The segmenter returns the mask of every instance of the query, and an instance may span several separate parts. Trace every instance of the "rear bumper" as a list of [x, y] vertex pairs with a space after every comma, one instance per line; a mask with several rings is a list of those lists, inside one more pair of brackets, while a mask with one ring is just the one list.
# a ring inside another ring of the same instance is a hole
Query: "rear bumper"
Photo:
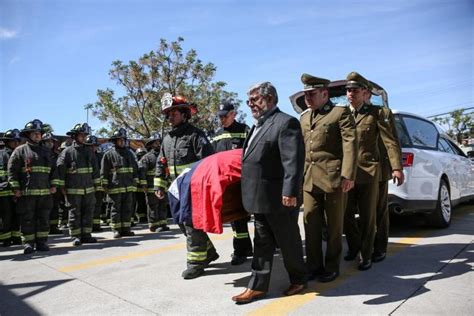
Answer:
[[388, 194], [388, 202], [390, 210], [393, 211], [397, 208], [401, 209], [401, 212], [396, 212], [401, 214], [406, 213], [429, 213], [436, 209], [437, 200], [408, 200], [404, 199], [392, 194]]

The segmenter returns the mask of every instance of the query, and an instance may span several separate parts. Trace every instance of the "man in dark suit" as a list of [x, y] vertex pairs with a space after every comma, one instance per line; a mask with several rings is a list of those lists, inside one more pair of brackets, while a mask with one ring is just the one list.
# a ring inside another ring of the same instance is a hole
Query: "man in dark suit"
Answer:
[[304, 144], [299, 120], [280, 111], [277, 106], [278, 96], [275, 88], [269, 81], [252, 86], [248, 91], [248, 105], [256, 122], [252, 128], [244, 144], [244, 152], [242, 160], [242, 197], [244, 208], [255, 217], [254, 256], [252, 262], [252, 274], [248, 286], [244, 292], [231, 298], [238, 304], [248, 303], [264, 296], [268, 290], [276, 244], [279, 245], [290, 280], [291, 285], [283, 294], [292, 295], [302, 292], [306, 287], [307, 277], [298, 222], [299, 209], [303, 179], [304, 155]]

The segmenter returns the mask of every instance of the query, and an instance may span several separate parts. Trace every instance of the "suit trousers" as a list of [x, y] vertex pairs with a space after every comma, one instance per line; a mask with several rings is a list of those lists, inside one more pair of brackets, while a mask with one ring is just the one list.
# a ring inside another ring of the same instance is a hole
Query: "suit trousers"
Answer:
[[239, 256], [246, 257], [252, 255], [252, 244], [249, 233], [248, 228], [248, 223], [251, 217], [247, 217], [242, 219], [231, 222], [233, 233], [233, 241], [234, 255]]
[[111, 222], [111, 227], [113, 231], [124, 232], [130, 231], [132, 214], [134, 210], [134, 196], [135, 192], [125, 192], [127, 193], [109, 194], [111, 202], [110, 210]]
[[68, 224], [71, 237], [86, 237], [91, 235], [92, 229], [92, 223], [94, 214], [95, 206], [95, 192], [82, 195], [74, 194], [67, 194], [67, 200], [71, 206], [69, 210], [69, 217]]
[[273, 262], [273, 257], [275, 252], [276, 244], [278, 244], [282, 255], [285, 267], [288, 273], [291, 284], [305, 284], [307, 281], [307, 272], [303, 257], [302, 243], [298, 223], [299, 210], [285, 210], [267, 214], [254, 214], [255, 220], [254, 253], [252, 261], [252, 274], [249, 283], [248, 288], [254, 290], [267, 292], [269, 287]]
[[386, 253], [388, 244], [389, 232], [389, 228], [390, 224], [389, 221], [388, 198], [388, 181], [380, 181], [379, 184], [379, 189], [377, 205], [376, 214], [376, 232], [374, 246], [374, 252], [379, 254]]
[[[342, 233], [343, 233], [344, 214], [347, 198], [347, 193], [339, 192], [326, 193], [314, 187], [312, 192], [304, 192], [303, 196], [304, 200], [304, 216], [305, 234], [306, 256], [306, 264], [310, 272], [322, 271], [333, 272], [339, 272], [339, 268], [342, 255], [343, 245]], [[326, 219], [327, 219], [327, 245], [324, 260], [323, 251], [323, 242], [322, 237]]]
[[17, 206], [17, 211], [20, 216], [20, 227], [23, 243], [46, 242], [48, 237], [50, 225], [49, 224], [49, 214], [53, 205], [52, 196], [48, 194], [49, 195], [35, 195], [21, 196], [18, 201]]
[[[344, 230], [349, 249], [350, 252], [355, 253], [361, 251], [362, 260], [368, 260], [372, 257], [376, 226], [376, 208], [378, 193], [379, 183], [376, 178], [371, 183], [356, 183], [353, 189], [349, 191], [346, 210], [344, 217]], [[357, 222], [355, 215], [359, 212], [359, 219]]]

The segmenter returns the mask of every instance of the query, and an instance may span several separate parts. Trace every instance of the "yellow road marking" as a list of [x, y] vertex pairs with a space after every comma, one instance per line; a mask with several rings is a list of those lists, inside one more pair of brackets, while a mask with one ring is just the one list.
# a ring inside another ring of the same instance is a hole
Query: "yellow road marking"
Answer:
[[[281, 297], [248, 313], [247, 315], [255, 316], [280, 315], [286, 315], [292, 312], [313, 300], [322, 293], [337, 287], [338, 286], [349, 278], [359, 273], [359, 271], [354, 269], [347, 269], [346, 271], [341, 273], [339, 277], [335, 281], [328, 283], [311, 282], [303, 294], [287, 297]], [[400, 246], [389, 246], [390, 254], [396, 253], [409, 246], [417, 243], [422, 237], [409, 237], [401, 239], [394, 243]]]
[[[96, 267], [111, 264], [117, 263], [126, 260], [130, 260], [149, 256], [158, 254], [169, 251], [181, 249], [186, 247], [186, 243], [178, 243], [180, 244], [175, 244], [158, 248], [142, 251], [129, 253], [124, 255], [119, 256], [115, 256], [106, 258], [93, 260], [80, 264], [65, 266], [58, 269], [59, 272], [72, 272]], [[233, 237], [233, 233], [227, 233], [225, 234], [212, 236], [211, 240], [225, 240]]]

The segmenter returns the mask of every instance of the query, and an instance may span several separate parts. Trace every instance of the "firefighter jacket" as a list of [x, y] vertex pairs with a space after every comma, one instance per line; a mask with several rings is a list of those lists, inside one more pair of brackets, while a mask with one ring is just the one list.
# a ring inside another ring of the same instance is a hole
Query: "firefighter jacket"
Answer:
[[218, 131], [212, 140], [212, 144], [216, 152], [218, 152], [235, 149], [242, 148], [246, 137], [250, 129], [247, 125], [234, 121], [230, 126], [226, 128], [224, 127], [218, 130]]
[[62, 151], [57, 161], [57, 165], [58, 185], [65, 188], [66, 194], [81, 195], [87, 194], [95, 192], [94, 187], [100, 183], [98, 163], [94, 154], [84, 145], [74, 142], [73, 144]]
[[140, 183], [141, 188], [146, 186], [149, 190], [154, 188], [154, 179], [156, 166], [156, 162], [159, 155], [159, 151], [153, 149], [143, 156], [138, 163]]
[[102, 184], [108, 195], [109, 194], [116, 194], [130, 192], [136, 192], [136, 187], [138, 183], [138, 168], [135, 156], [133, 154], [128, 148], [123, 148], [113, 147], [105, 153], [101, 163], [101, 168], [100, 175], [102, 180]]
[[56, 186], [52, 183], [53, 177], [55, 179], [53, 161], [51, 155], [50, 150], [37, 144], [28, 142], [17, 147], [13, 152], [8, 163], [8, 180], [13, 190], [21, 190], [23, 196], [31, 196], [50, 195], [50, 188]]
[[170, 182], [176, 178], [183, 170], [189, 167], [192, 163], [201, 159], [214, 153], [213, 147], [208, 140], [203, 131], [192, 125], [187, 122], [175, 127], [164, 137], [161, 149], [156, 164], [154, 183], [155, 190], [168, 188]]
[[8, 181], [7, 171], [8, 161], [13, 151], [9, 148], [7, 147], [1, 150], [0, 151], [0, 197], [13, 195], [13, 191], [12, 191]]

